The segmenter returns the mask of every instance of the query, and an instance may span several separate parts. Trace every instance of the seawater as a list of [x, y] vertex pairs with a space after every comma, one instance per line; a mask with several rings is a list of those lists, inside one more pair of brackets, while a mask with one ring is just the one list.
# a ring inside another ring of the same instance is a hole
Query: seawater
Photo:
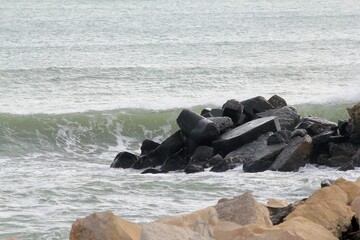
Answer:
[[109, 169], [111, 162], [120, 150], [138, 153], [142, 141], [147, 138], [160, 142], [178, 129], [175, 119], [183, 107], [199, 112], [206, 106], [221, 107], [226, 100], [233, 98], [241, 100], [259, 95], [266, 97], [277, 94], [283, 97], [303, 115], [321, 116], [334, 121], [348, 118], [345, 108], [360, 100], [360, 14], [360, 6], [357, 1], [309, 1], [305, 3], [299, 0], [225, 1], [165, 1], [161, 0], [145, 1], [36, 1], [0, 1], [0, 238], [15, 236], [21, 239], [68, 239], [70, 228], [76, 218], [86, 216], [96, 211], [111, 210], [118, 216], [137, 222], [150, 221], [162, 216], [180, 214], [214, 205], [219, 198], [230, 197], [250, 191], [262, 202], [272, 197], [295, 201], [306, 197], [319, 188], [321, 179], [343, 177], [354, 180], [360, 176], [359, 169], [339, 173], [335, 169], [306, 166], [295, 173], [266, 172], [254, 174], [243, 172], [241, 166], [228, 172], [219, 174], [208, 172], [190, 175], [179, 172], [162, 175], [142, 175], [137, 170]]

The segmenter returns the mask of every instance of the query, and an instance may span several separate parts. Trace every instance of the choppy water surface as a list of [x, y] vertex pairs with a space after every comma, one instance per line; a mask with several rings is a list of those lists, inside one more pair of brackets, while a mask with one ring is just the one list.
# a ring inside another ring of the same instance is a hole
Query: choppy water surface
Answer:
[[281, 95], [303, 115], [309, 114], [323, 116], [334, 121], [348, 118], [345, 108], [360, 100], [360, 4], [354, 0], [342, 2], [336, 0], [303, 2], [298, 0], [224, 1], [161, 1], [79, 1], [0, 0], [0, 238], [15, 236], [21, 239], [68, 239], [70, 228], [76, 218], [88, 215], [95, 211], [110, 210], [121, 217], [137, 222], [151, 221], [161, 216], [179, 214], [203, 208], [215, 204], [218, 199], [252, 191], [260, 201], [275, 197], [293, 201], [306, 197], [319, 188], [321, 179], [343, 177], [355, 180], [360, 174], [359, 170], [339, 172], [329, 168], [319, 169], [309, 165], [295, 173], [266, 172], [254, 174], [242, 172], [241, 167], [225, 173], [218, 174], [207, 172], [191, 175], [180, 173], [161, 175], [142, 175], [136, 170], [109, 169], [110, 164], [117, 153], [124, 150], [136, 152], [145, 138], [161, 141], [177, 129], [175, 120], [181, 108], [186, 107], [199, 111], [205, 106], [221, 106], [227, 99], [234, 98], [241, 100], [259, 95], [269, 97], [275, 93]]

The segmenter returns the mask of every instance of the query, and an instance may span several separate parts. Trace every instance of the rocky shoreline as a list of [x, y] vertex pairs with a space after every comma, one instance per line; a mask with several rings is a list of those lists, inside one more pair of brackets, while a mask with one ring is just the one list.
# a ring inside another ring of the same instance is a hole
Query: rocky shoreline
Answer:
[[271, 239], [284, 240], [353, 240], [360, 239], [359, 221], [360, 211], [360, 178], [356, 181], [349, 181], [341, 178], [334, 181], [324, 181], [321, 188], [308, 198], [289, 204], [282, 200], [271, 199], [265, 204], [259, 202], [253, 197], [252, 193], [248, 192], [230, 199], [220, 199], [217, 204], [198, 211], [183, 215], [162, 218], [153, 222], [138, 224], [117, 217], [110, 211], [94, 213], [87, 217], [78, 219], [72, 226], [69, 240], [120, 240], [196, 240], [267, 240]]
[[200, 172], [207, 168], [215, 172], [224, 172], [242, 164], [244, 172], [259, 172], [268, 170], [279, 171], [296, 171], [307, 164], [324, 165], [337, 168], [343, 171], [350, 170], [360, 166], [360, 102], [347, 110], [350, 117], [346, 120], [340, 120], [336, 123], [318, 117], [310, 116], [301, 117], [294, 107], [288, 106], [285, 100], [275, 94], [268, 100], [260, 96], [242, 101], [238, 101], [234, 99], [228, 100], [221, 109], [204, 109], [200, 115], [187, 109], [182, 110], [176, 121], [180, 129], [161, 143], [157, 143], [147, 139], [143, 141], [140, 155], [128, 152], [121, 152], [116, 156], [111, 165], [112, 168], [126, 168], [141, 169], [143, 173], [167, 173], [173, 171], [184, 171], [188, 173]]

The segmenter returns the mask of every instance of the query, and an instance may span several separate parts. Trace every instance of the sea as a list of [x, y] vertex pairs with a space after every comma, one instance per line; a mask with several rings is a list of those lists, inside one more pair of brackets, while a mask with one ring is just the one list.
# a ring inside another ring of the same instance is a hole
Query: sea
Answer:
[[143, 139], [149, 139], [160, 142], [177, 130], [176, 118], [184, 107], [199, 113], [204, 107], [220, 107], [229, 99], [243, 100], [260, 95], [268, 98], [275, 94], [280, 95], [303, 116], [309, 115], [323, 117], [333, 121], [350, 118], [345, 109], [360, 101], [360, 5], [358, 0], [225, 0], [62, 0], [0, 0], [0, 239], [14, 237], [27, 240], [68, 239], [72, 223], [77, 219], [99, 211], [111, 210], [119, 217], [139, 223], [152, 221], [163, 216], [183, 214], [215, 204], [222, 198], [230, 198], [250, 190], [261, 203], [271, 198], [280, 198], [292, 202], [305, 198], [319, 188], [321, 180], [341, 177], [352, 180], [360, 177], [360, 169], [344, 172], [335, 169], [308, 165], [295, 172], [280, 172], [244, 173], [241, 166], [225, 173], [205, 172], [187, 175], [183, 172], [155, 175], [142, 175], [139, 170], [109, 168], [118, 151], [138, 153]]

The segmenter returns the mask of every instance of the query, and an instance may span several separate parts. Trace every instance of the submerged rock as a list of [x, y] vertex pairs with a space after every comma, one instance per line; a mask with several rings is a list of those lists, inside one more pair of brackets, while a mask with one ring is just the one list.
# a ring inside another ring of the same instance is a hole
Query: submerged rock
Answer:
[[119, 152], [113, 161], [110, 167], [113, 168], [130, 168], [137, 160], [138, 162], [139, 157], [134, 154], [127, 152]]

